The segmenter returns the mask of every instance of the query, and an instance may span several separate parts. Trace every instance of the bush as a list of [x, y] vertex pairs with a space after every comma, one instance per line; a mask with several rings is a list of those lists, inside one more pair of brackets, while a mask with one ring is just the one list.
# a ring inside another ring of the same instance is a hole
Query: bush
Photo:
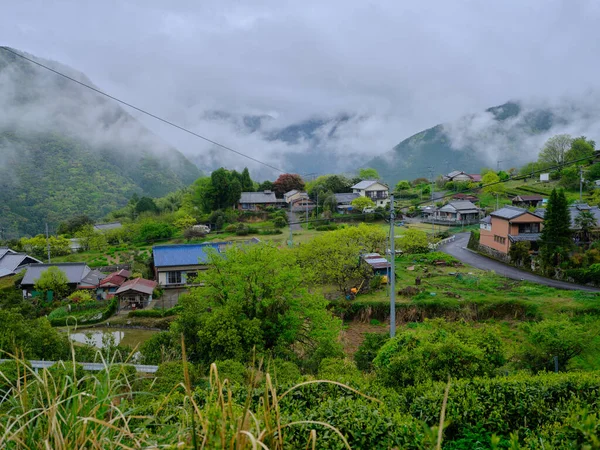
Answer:
[[[156, 373], [155, 374], [156, 378], [154, 383], [154, 387], [157, 392], [165, 394], [169, 393], [174, 389], [179, 389], [183, 390], [184, 381], [184, 371], [183, 362], [179, 361], [173, 361], [160, 364]], [[190, 384], [195, 385], [199, 379], [199, 369], [194, 365], [188, 362], [188, 370], [190, 377]]]
[[338, 358], [324, 358], [319, 365], [318, 377], [321, 379], [336, 381], [344, 383], [359, 383], [363, 380], [361, 372], [357, 368], [355, 363], [351, 360]]
[[178, 305], [171, 308], [165, 310], [161, 309], [144, 309], [132, 311], [128, 312], [128, 317], [138, 317], [155, 318], [159, 318], [173, 316], [179, 314], [182, 308], [182, 307]]
[[364, 340], [360, 345], [354, 356], [357, 368], [363, 371], [371, 371], [373, 368], [373, 361], [381, 347], [386, 343], [389, 338], [388, 334], [372, 333], [366, 333], [364, 336]]
[[449, 376], [456, 378], [464, 378], [493, 375], [496, 370], [506, 362], [501, 340], [492, 332], [483, 328], [474, 328], [467, 326], [454, 326], [450, 329], [444, 328], [443, 322], [429, 322], [434, 326], [428, 329], [423, 327], [414, 331], [403, 331], [382, 346], [373, 362], [378, 375], [385, 384], [396, 386], [414, 385], [431, 380], [439, 381], [447, 380]]
[[333, 231], [338, 229], [338, 226], [335, 224], [329, 224], [325, 225], [320, 225], [315, 227], [316, 231]]
[[288, 225], [286, 224], [288, 223], [286, 219], [285, 218], [280, 216], [281, 217], [276, 217], [273, 221], [274, 226], [277, 228], [283, 228]]
[[282, 230], [278, 229], [261, 229], [258, 234], [261, 235], [279, 235], [283, 233]]
[[239, 223], [236, 228], [236, 232], [235, 230], [236, 235], [241, 236], [245, 236], [249, 234], [249, 227], [246, 225], [242, 223]]
[[237, 225], [235, 224], [230, 224], [225, 227], [224, 231], [229, 232], [236, 232], [237, 229]]
[[17, 386], [18, 381], [26, 376], [29, 376], [30, 364], [27, 362], [12, 360], [11, 360], [0, 363], [0, 395], [5, 396], [10, 389]]
[[290, 361], [286, 361], [279, 358], [275, 358], [267, 365], [266, 370], [276, 382], [279, 385], [290, 385], [298, 382], [301, 376], [300, 371], [297, 365]]
[[239, 362], [234, 360], [228, 359], [229, 360], [217, 361], [215, 362], [218, 371], [219, 377], [221, 381], [228, 379], [231, 384], [244, 385], [246, 381], [248, 373], [247, 369], [243, 364]]

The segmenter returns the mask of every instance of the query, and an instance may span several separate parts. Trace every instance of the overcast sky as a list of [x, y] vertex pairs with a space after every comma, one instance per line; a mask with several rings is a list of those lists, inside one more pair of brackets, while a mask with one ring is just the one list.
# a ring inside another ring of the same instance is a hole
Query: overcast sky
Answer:
[[[479, 0], [359, 1], [355, 0], [159, 1], [20, 0], [4, 3], [0, 21], [0, 43], [46, 58], [57, 60], [85, 73], [95, 84], [110, 93], [248, 153], [260, 156], [263, 143], [232, 128], [201, 119], [205, 110], [219, 110], [237, 114], [270, 114], [278, 127], [316, 116], [333, 116], [344, 113], [371, 117], [347, 135], [343, 145], [371, 154], [383, 152], [415, 132], [512, 99], [554, 99], [598, 90], [600, 82], [600, 44], [596, 29], [600, 19], [600, 3], [596, 0]], [[207, 146], [146, 120], [146, 124], [188, 152]]]

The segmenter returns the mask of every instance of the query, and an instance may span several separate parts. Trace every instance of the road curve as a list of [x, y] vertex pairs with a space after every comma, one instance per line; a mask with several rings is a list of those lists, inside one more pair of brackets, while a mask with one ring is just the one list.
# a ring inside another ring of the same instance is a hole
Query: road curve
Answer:
[[493, 271], [498, 275], [517, 280], [523, 280], [559, 289], [572, 290], [579, 290], [591, 292], [600, 292], [600, 288], [590, 287], [542, 277], [478, 254], [466, 248], [468, 243], [470, 233], [457, 233], [454, 241], [439, 247], [439, 251], [441, 251], [455, 257], [462, 262], [482, 270]]

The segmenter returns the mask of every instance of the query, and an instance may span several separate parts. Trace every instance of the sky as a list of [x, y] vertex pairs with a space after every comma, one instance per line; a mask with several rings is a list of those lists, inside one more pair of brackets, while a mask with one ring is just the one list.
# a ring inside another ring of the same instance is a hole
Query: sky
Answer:
[[[595, 30], [600, 17], [600, 2], [593, 0], [505, 0], [501, 1], [447, 0], [391, 1], [323, 0], [238, 0], [168, 1], [147, 0], [6, 1], [0, 19], [0, 43], [65, 64], [85, 73], [97, 86], [116, 96], [245, 153], [279, 165], [278, 154], [303, 151], [303, 141], [294, 145], [266, 140], [263, 134], [251, 133], [236, 120], [213, 120], [210, 111], [221, 111], [238, 118], [246, 115], [271, 116], [265, 127], [275, 129], [315, 117], [330, 118], [346, 114], [356, 118], [340, 129], [329, 149], [340, 154], [350, 153], [366, 159], [387, 151], [403, 139], [426, 128], [515, 99], [532, 103], [556, 102], [574, 96], [589, 98], [600, 91], [600, 43]], [[243, 167], [240, 158], [149, 119], [139, 117], [149, 128], [190, 156]]]

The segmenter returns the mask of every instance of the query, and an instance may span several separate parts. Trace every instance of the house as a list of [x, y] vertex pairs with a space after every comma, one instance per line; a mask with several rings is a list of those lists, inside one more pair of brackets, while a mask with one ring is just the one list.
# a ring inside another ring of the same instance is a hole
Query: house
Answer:
[[53, 264], [34, 264], [30, 265], [26, 268], [26, 272], [21, 283], [24, 298], [29, 298], [38, 294], [34, 291], [34, 285], [44, 271], [51, 267], [57, 267], [66, 275], [68, 286], [72, 291], [79, 289], [96, 289], [100, 281], [104, 276], [101, 272], [91, 269], [84, 263], [57, 263]]
[[388, 276], [391, 267], [391, 263], [385, 258], [378, 253], [369, 253], [361, 255], [361, 259], [373, 270], [374, 275]]
[[512, 205], [518, 206], [526, 208], [531, 207], [537, 207], [541, 205], [544, 199], [542, 195], [520, 195], [512, 198]]
[[511, 206], [506, 206], [491, 213], [488, 218], [483, 219], [480, 224], [480, 249], [493, 256], [502, 258], [506, 258], [509, 252], [511, 245], [516, 242], [527, 241], [532, 243], [532, 249], [537, 249], [537, 242], [540, 237], [540, 233], [543, 227], [543, 217], [536, 213], [532, 213], [522, 208]]
[[463, 171], [456, 171], [456, 170], [449, 173], [443, 177], [444, 181], [448, 182], [452, 181], [459, 182], [480, 182], [482, 177], [478, 174], [468, 174]]
[[343, 213], [347, 213], [353, 209], [352, 205], [352, 201], [356, 198], [360, 197], [360, 194], [356, 193], [337, 193], [333, 195], [335, 196], [337, 212]]
[[286, 205], [285, 200], [279, 199], [276, 197], [275, 193], [269, 190], [267, 190], [260, 192], [242, 192], [238, 205], [238, 210], [251, 211], [255, 211], [270, 207], [282, 207]]
[[13, 275], [24, 269], [31, 264], [41, 264], [41, 261], [26, 254], [17, 252], [6, 247], [0, 247], [0, 278]]
[[108, 299], [113, 297], [117, 290], [127, 281], [131, 274], [128, 270], [123, 269], [116, 272], [111, 273], [99, 282], [98, 287], [99, 292], [100, 296], [104, 299]]
[[436, 209], [433, 215], [435, 221], [446, 222], [460, 224], [465, 224], [478, 223], [480, 216], [480, 211], [478, 207], [469, 201], [454, 201]]
[[[586, 211], [592, 214], [596, 220], [596, 225], [595, 229], [600, 228], [600, 208], [597, 206], [590, 206], [583, 203], [579, 203], [568, 207], [570, 215], [570, 229], [576, 232], [580, 229], [579, 228], [575, 221], [577, 217], [582, 211]], [[536, 209], [535, 214], [541, 216], [539, 217], [544, 217], [546, 209]]]
[[303, 198], [308, 198], [308, 194], [306, 192], [302, 192], [297, 190], [292, 190], [284, 194], [284, 201], [288, 204], [289, 204], [298, 199]]
[[110, 222], [112, 223], [98, 224], [94, 225], [94, 231], [103, 232], [109, 231], [122, 228], [122, 224], [119, 222]]
[[316, 204], [307, 196], [305, 197], [299, 197], [291, 201], [290, 207], [293, 212], [300, 212], [311, 211], [316, 208]]
[[[168, 288], [182, 287], [187, 284], [189, 279], [195, 278], [200, 270], [206, 270], [208, 266], [209, 254], [211, 251], [220, 254], [233, 244], [230, 242], [209, 242], [211, 243], [193, 244], [162, 245], [153, 247], [153, 254], [155, 270], [155, 278], [160, 286]], [[252, 239], [243, 243], [245, 244], [252, 244], [260, 242], [256, 237]]]
[[118, 310], [129, 309], [141, 309], [147, 306], [151, 302], [154, 289], [159, 285], [155, 281], [143, 279], [144, 278], [137, 278], [124, 282], [115, 293], [118, 300]]
[[386, 206], [389, 202], [389, 190], [388, 186], [378, 181], [370, 180], [364, 180], [352, 186], [353, 193], [357, 193], [361, 196], [369, 198], [374, 202], [377, 207], [382, 207]]
[[471, 194], [459, 193], [452, 195], [452, 199], [462, 201], [468, 201], [474, 203], [479, 201], [478, 197], [475, 196]]
[[423, 219], [430, 220], [434, 219], [436, 208], [435, 206], [429, 205], [430, 206], [420, 207], [421, 215]]

